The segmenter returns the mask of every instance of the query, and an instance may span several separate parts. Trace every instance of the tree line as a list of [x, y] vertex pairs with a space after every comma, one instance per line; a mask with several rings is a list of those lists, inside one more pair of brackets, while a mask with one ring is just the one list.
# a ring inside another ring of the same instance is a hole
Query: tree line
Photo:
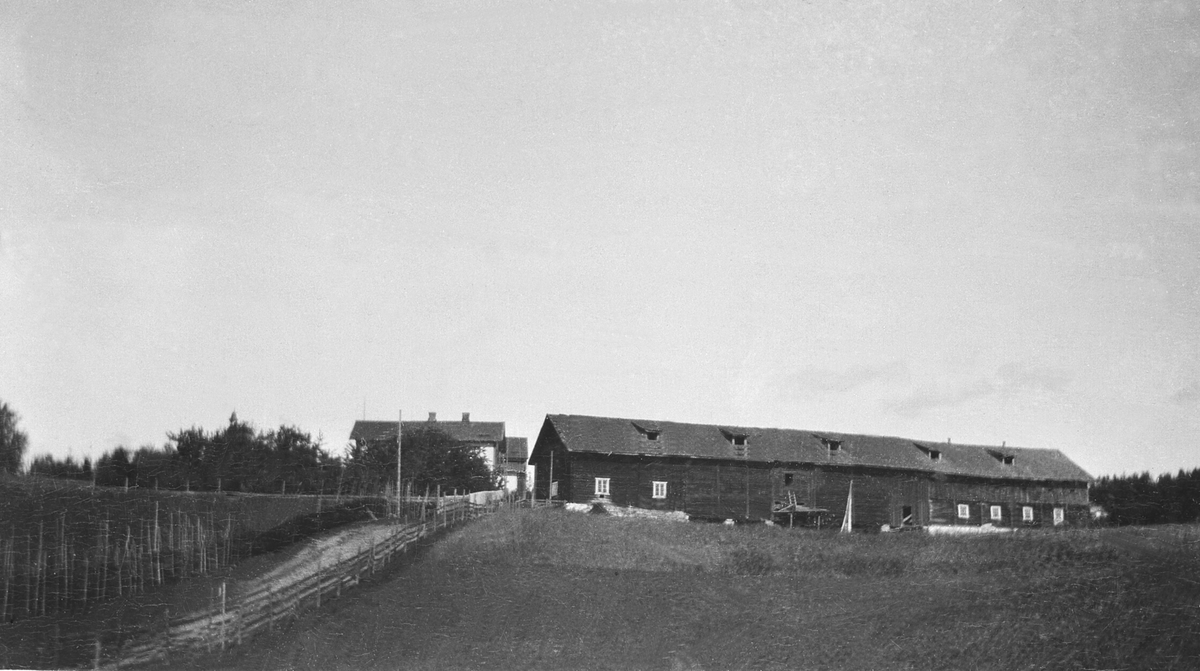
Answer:
[[[123, 446], [109, 450], [92, 462], [88, 457], [79, 462], [70, 457], [59, 459], [47, 454], [33, 459], [28, 472], [33, 475], [89, 481], [97, 485], [193, 491], [217, 491], [298, 494], [381, 494], [396, 482], [396, 444], [394, 438], [350, 446], [343, 456], [333, 455], [308, 433], [291, 426], [261, 431], [233, 416], [225, 428], [211, 431], [196, 427], [168, 433], [168, 442], [161, 447], [145, 446], [133, 451]], [[438, 490], [479, 491], [498, 487], [498, 479], [477, 449], [459, 444], [434, 426], [406, 429], [402, 437], [404, 488], [415, 494]]]
[[1177, 474], [1166, 473], [1153, 478], [1147, 471], [1139, 474], [1101, 477], [1094, 483], [1090, 492], [1091, 503], [1102, 507], [1107, 514], [1109, 523], [1119, 525], [1135, 525], [1173, 523], [1194, 523], [1200, 521], [1200, 467], [1189, 471], [1180, 470]]

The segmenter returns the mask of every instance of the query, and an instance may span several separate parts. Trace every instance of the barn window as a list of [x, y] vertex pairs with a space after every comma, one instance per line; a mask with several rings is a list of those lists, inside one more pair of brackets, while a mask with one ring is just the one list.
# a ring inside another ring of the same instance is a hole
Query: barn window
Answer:
[[784, 485], [791, 485], [794, 480], [794, 473], [784, 473]]
[[968, 504], [957, 504], [957, 516], [962, 519], [969, 519], [970, 515], [970, 508]]
[[595, 496], [608, 496], [610, 493], [610, 478], [601, 478], [597, 477], [595, 480]]
[[1032, 522], [1034, 519], [1033, 508], [1029, 506], [1022, 506], [1022, 520], [1026, 522]]
[[652, 498], [659, 499], [665, 499], [667, 495], [667, 481], [652, 481]]
[[1004, 465], [1013, 465], [1015, 461], [1014, 455], [997, 450], [989, 449], [987, 451], [991, 456]]
[[748, 458], [749, 444], [749, 435], [733, 429], [719, 428], [721, 433], [731, 446], [733, 455], [739, 458]]
[[931, 461], [937, 462], [941, 461], [941, 452], [937, 450], [930, 450], [928, 454]]
[[990, 507], [990, 519], [994, 521], [1002, 521], [1002, 507], [1000, 506], [994, 505]]
[[660, 426], [643, 422], [631, 422], [632, 426], [648, 441], [658, 441], [662, 432], [662, 430]]
[[1064, 523], [1064, 509], [1059, 507], [1053, 508], [1053, 523], [1056, 525], [1060, 525]]

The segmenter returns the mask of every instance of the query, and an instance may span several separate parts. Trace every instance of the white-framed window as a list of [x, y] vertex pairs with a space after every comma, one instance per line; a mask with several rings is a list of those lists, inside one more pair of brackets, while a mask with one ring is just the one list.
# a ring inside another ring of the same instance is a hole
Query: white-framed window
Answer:
[[969, 519], [970, 515], [970, 508], [968, 504], [957, 504], [957, 516], [961, 519]]
[[1055, 525], [1059, 525], [1063, 524], [1065, 519], [1064, 514], [1064, 509], [1059, 507], [1053, 508], [1053, 522]]
[[990, 508], [990, 519], [994, 521], [1002, 521], [1002, 507], [997, 505], [991, 505]]
[[1033, 508], [1029, 506], [1022, 506], [1022, 520], [1026, 522], [1032, 522], [1034, 518]]
[[608, 496], [610, 493], [610, 478], [601, 478], [597, 477], [595, 480], [595, 496]]
[[665, 499], [667, 495], [667, 481], [652, 481], [652, 498], [657, 499]]

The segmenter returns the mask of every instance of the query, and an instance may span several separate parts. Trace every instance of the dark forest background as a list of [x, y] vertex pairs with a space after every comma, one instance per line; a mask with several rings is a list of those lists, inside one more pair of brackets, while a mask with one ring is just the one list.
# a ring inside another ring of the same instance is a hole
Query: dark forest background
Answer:
[[1192, 523], [1200, 521], [1200, 468], [1189, 471], [1180, 470], [1177, 474], [1164, 474], [1153, 478], [1147, 471], [1139, 474], [1101, 477], [1094, 483], [1090, 492], [1091, 503], [1102, 507], [1108, 515], [1108, 522], [1117, 525], [1157, 524], [1170, 523]]
[[[220, 491], [286, 494], [316, 494], [377, 495], [394, 484], [396, 475], [396, 445], [394, 439], [349, 446], [344, 456], [334, 456], [309, 434], [289, 425], [262, 432], [233, 418], [227, 427], [209, 432], [195, 427], [168, 434], [168, 442], [161, 447], [145, 446], [133, 451], [121, 446], [104, 453], [94, 463], [86, 458], [81, 461], [44, 455], [32, 459], [29, 474], [86, 481], [102, 486], [200, 491]], [[454, 442], [447, 434], [429, 426], [405, 431], [402, 437], [404, 485], [415, 495], [438, 490], [481, 491], [498, 487], [497, 479], [477, 449]]]

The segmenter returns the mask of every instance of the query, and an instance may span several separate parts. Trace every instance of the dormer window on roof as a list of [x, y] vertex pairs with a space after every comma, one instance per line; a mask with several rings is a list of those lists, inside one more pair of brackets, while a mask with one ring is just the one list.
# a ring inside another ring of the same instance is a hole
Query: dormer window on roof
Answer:
[[637, 431], [649, 441], [658, 441], [662, 431], [658, 425], [641, 422], [631, 422], [631, 423]]
[[734, 455], [740, 458], [744, 458], [748, 456], [749, 435], [748, 434], [732, 430], [720, 429], [721, 433], [729, 442], [733, 449]]
[[1015, 461], [1015, 457], [1014, 455], [996, 450], [990, 450], [986, 450], [991, 456], [1004, 465], [1014, 465]]
[[661, 440], [662, 436], [662, 427], [655, 423], [640, 421], [632, 421], [631, 424], [638, 433], [640, 448], [643, 452], [654, 454], [661, 454], [665, 452], [665, 441]]
[[823, 443], [829, 452], [837, 452], [841, 450], [844, 441], [821, 436], [815, 436]]
[[928, 447], [919, 443], [912, 443], [927, 456], [931, 461], [938, 462], [942, 461], [942, 451]]

